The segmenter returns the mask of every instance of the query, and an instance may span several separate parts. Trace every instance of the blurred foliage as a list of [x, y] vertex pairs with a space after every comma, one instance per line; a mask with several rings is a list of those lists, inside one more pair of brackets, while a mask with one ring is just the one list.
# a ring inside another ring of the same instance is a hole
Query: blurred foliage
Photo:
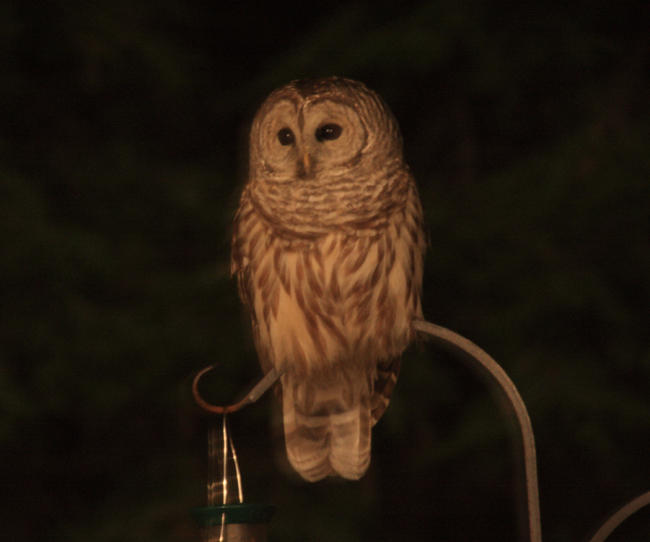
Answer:
[[[314, 5], [223, 3], [212, 6], [169, 0], [156, 2], [4, 2], [0, 8], [0, 207], [1, 211], [0, 442], [4, 540], [196, 541], [187, 509], [202, 503], [205, 424], [187, 397], [190, 374], [209, 362], [224, 362], [212, 385], [216, 397], [231, 397], [258, 372], [247, 324], [228, 273], [229, 227], [245, 172], [247, 122], [269, 90], [296, 77], [338, 74], [361, 79], [382, 94], [401, 122], [407, 157], [419, 182], [429, 233], [424, 305], [427, 318], [469, 336], [505, 365], [529, 406], [538, 441], [543, 525], [548, 540], [573, 541], [585, 536], [613, 509], [649, 487], [650, 377], [647, 312], [650, 282], [647, 10], [643, 2], [581, 2], [528, 5], [472, 2], [331, 3]], [[277, 504], [271, 540], [517, 540], [517, 474], [510, 422], [471, 369], [426, 345], [407, 352], [392, 406], [374, 432], [373, 466], [361, 483], [302, 484], [287, 467], [272, 398], [232, 418], [249, 499]], [[638, 539], [650, 523], [643, 512], [611, 541]]]

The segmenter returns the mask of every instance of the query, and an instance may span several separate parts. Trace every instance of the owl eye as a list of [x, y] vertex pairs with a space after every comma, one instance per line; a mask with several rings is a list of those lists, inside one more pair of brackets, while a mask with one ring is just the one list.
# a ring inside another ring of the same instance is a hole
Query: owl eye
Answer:
[[279, 130], [277, 134], [277, 137], [281, 145], [285, 146], [293, 144], [295, 140], [294, 134], [290, 129], [285, 127]]
[[316, 139], [320, 142], [328, 140], [334, 140], [338, 138], [341, 134], [343, 130], [341, 126], [337, 124], [331, 123], [330, 123], [319, 126], [316, 131], [315, 134]]

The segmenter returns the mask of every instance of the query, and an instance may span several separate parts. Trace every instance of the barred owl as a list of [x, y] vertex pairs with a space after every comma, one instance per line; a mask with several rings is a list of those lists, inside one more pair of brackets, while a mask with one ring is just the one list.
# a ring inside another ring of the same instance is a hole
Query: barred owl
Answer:
[[257, 354], [265, 373], [273, 367], [283, 372], [280, 383], [286, 451], [290, 463], [305, 480], [316, 481], [330, 475], [359, 480], [370, 463], [371, 429], [385, 411], [399, 371], [400, 356], [414, 335], [412, 320], [421, 317], [420, 296], [425, 245], [420, 202], [416, 186], [403, 157], [401, 136], [396, 120], [382, 99], [362, 83], [338, 77], [314, 80], [294, 81], [272, 92], [255, 115], [251, 130], [249, 174], [234, 221], [231, 270], [237, 279], [241, 298], [250, 311]]

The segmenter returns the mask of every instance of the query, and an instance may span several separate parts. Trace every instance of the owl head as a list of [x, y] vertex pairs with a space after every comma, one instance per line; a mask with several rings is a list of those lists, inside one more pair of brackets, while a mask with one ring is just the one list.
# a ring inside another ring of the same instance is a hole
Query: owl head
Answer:
[[402, 156], [402, 141], [396, 120], [382, 99], [362, 83], [339, 77], [294, 81], [272, 92], [261, 106], [253, 121], [250, 137], [250, 166], [247, 192], [257, 209], [278, 234], [300, 238], [320, 236], [334, 229], [354, 231], [376, 226], [387, 217], [391, 209], [404, 204], [409, 173]]
[[402, 145], [398, 125], [389, 109], [379, 96], [360, 82], [340, 77], [293, 81], [271, 93], [262, 105], [254, 118], [250, 136], [250, 166], [251, 178], [296, 181], [304, 180], [313, 183], [321, 179], [329, 180], [338, 175], [348, 175], [378, 167], [380, 162], [386, 163], [402, 159]]

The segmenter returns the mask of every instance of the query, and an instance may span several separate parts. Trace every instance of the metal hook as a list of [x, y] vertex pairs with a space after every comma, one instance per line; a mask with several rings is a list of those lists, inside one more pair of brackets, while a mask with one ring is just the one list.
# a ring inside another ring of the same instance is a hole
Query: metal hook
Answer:
[[224, 406], [214, 405], [204, 400], [200, 394], [198, 387], [199, 380], [207, 373], [213, 369], [215, 365], [211, 365], [204, 368], [196, 374], [193, 380], [192, 387], [192, 393], [196, 403], [205, 411], [216, 414], [223, 414], [235, 412], [257, 401], [280, 377], [282, 373], [273, 368], [260, 379], [240, 401]]
[[531, 422], [524, 402], [514, 384], [505, 372], [491, 356], [466, 338], [446, 328], [436, 325], [424, 320], [414, 320], [413, 325], [417, 331], [427, 334], [440, 345], [452, 352], [460, 354], [486, 370], [505, 393], [516, 416], [522, 436], [523, 454], [525, 470], [525, 479], [527, 498], [529, 537], [530, 542], [542, 542], [536, 455], [534, 436]]

